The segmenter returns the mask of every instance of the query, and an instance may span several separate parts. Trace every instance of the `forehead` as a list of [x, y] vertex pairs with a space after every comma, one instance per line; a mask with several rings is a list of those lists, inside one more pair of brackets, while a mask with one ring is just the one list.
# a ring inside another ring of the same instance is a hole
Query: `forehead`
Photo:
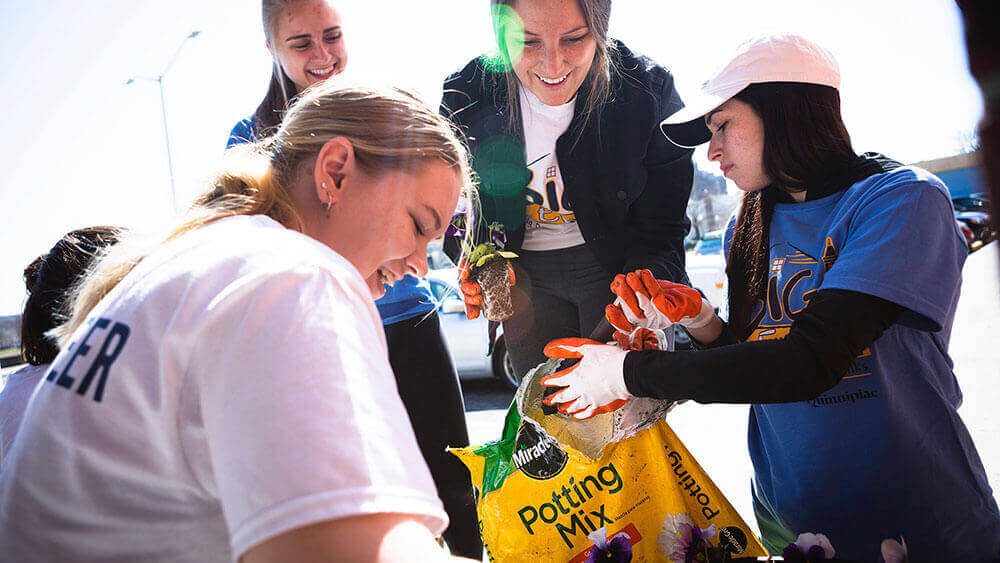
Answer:
[[586, 25], [585, 19], [578, 0], [517, 0], [511, 4], [524, 23], [525, 31], [532, 33], [549, 32], [564, 33]]
[[301, 34], [307, 34], [335, 27], [341, 26], [341, 18], [339, 12], [326, 0], [301, 0], [289, 3], [277, 14], [276, 33], [280, 39]]
[[462, 178], [457, 167], [453, 166], [441, 159], [433, 158], [424, 160], [417, 172], [418, 188], [415, 192], [417, 199], [434, 207], [453, 207], [445, 211], [452, 212], [462, 185]]
[[720, 117], [740, 115], [746, 112], [755, 113], [750, 105], [735, 98], [731, 98], [706, 115], [706, 123], [711, 124], [718, 121]]

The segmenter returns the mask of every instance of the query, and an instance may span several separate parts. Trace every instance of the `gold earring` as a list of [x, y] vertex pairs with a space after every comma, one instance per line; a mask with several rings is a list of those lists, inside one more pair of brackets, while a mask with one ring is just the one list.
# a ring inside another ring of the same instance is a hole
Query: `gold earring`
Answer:
[[329, 191], [325, 183], [326, 182], [321, 182], [321, 187], [326, 194], [328, 200], [324, 203], [321, 202], [325, 210], [326, 216], [329, 217], [332, 205], [332, 196]]

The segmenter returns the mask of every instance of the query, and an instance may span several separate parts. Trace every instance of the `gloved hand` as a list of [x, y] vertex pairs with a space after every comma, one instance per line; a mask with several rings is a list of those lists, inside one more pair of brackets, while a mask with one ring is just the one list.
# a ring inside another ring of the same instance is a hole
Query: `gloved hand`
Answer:
[[621, 309], [609, 304], [606, 308], [606, 317], [616, 330], [612, 336], [615, 342], [623, 349], [632, 351], [651, 350], [666, 350], [668, 346], [664, 330], [651, 330], [635, 326], [628, 322]]
[[540, 383], [545, 386], [564, 388], [542, 400], [549, 405], [557, 405], [560, 411], [582, 421], [600, 413], [613, 411], [625, 404], [632, 397], [624, 383], [623, 364], [627, 351], [614, 346], [583, 338], [561, 338], [548, 342], [543, 351], [548, 358], [581, 358], [580, 362], [572, 367], [559, 371], [541, 379]]
[[[474, 319], [480, 316], [483, 304], [483, 300], [482, 289], [478, 282], [468, 280], [470, 267], [468, 260], [463, 259], [459, 266], [459, 286], [466, 309], [467, 319]], [[516, 277], [512, 266], [508, 260], [507, 265], [509, 282], [512, 287], [516, 282]]]
[[459, 269], [459, 285], [465, 306], [468, 319], [475, 319], [480, 315], [482, 306], [482, 293], [480, 285], [477, 282], [469, 281], [469, 262], [464, 259], [460, 262]]
[[[656, 280], [650, 271], [643, 269], [623, 275], [617, 275], [611, 284], [611, 290], [617, 297], [614, 303], [606, 309], [606, 318], [620, 330], [631, 332], [636, 326], [652, 330], [663, 330], [675, 323], [688, 328], [700, 328], [706, 326], [715, 316], [713, 307], [698, 291], [685, 285], [663, 280]], [[612, 307], [620, 311], [621, 315], [610, 313]], [[623, 320], [633, 327], [626, 326]]]

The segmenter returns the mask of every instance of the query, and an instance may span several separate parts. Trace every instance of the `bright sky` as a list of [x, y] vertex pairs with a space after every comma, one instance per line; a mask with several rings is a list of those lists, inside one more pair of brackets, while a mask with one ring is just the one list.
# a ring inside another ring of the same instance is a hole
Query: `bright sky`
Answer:
[[[0, 4], [0, 172], [0, 315], [18, 313], [24, 302], [23, 267], [70, 229], [99, 224], [143, 228], [168, 222], [173, 216], [158, 87], [154, 82], [124, 83], [131, 75], [157, 76], [191, 30], [202, 34], [185, 44], [164, 82], [177, 200], [182, 206], [193, 198], [221, 155], [230, 127], [255, 109], [266, 88], [271, 66], [260, 25], [260, 3], [255, 0], [3, 0]], [[858, 151], [877, 150], [906, 162], [951, 155], [967, 146], [983, 109], [980, 94], [968, 72], [959, 13], [951, 0], [715, 0], [708, 3], [672, 0], [617, 0], [613, 7], [611, 34], [673, 70], [682, 93], [693, 90], [719, 67], [742, 39], [766, 31], [794, 31], [811, 37], [832, 51], [841, 64], [844, 116]], [[415, 87], [436, 107], [443, 77], [492, 45], [488, 0], [342, 0], [341, 6], [349, 55], [348, 76]]]

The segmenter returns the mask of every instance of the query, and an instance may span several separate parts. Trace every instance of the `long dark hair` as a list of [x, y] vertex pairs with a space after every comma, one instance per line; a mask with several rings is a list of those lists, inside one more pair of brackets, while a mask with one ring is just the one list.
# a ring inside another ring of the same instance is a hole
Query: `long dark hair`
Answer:
[[753, 314], [766, 286], [769, 269], [769, 227], [779, 190], [798, 192], [823, 184], [842, 173], [857, 157], [842, 119], [839, 93], [837, 89], [821, 85], [785, 82], [752, 84], [733, 97], [750, 105], [762, 120], [764, 133], [763, 168], [774, 184], [761, 190], [744, 193], [730, 247], [727, 265], [729, 292], [729, 325], [734, 335], [741, 340], [746, 339], [759, 321]]
[[[285, 111], [291, 104], [292, 99], [297, 95], [297, 87], [282, 69], [279, 63], [275, 60], [272, 66], [272, 73], [267, 92], [263, 100], [254, 113], [254, 134], [256, 139], [262, 139], [273, 133], [280, 124]], [[277, 20], [280, 13], [285, 7], [301, 0], [262, 0], [262, 22], [265, 36], [271, 48], [275, 48], [275, 33], [277, 29]]]
[[263, 100], [254, 112], [254, 134], [256, 139], [262, 139], [274, 133], [280, 124], [284, 113], [297, 93], [296, 86], [285, 73], [278, 63], [274, 62], [272, 70], [272, 74], [267, 92]]
[[25, 268], [23, 275], [29, 295], [22, 314], [21, 327], [22, 356], [29, 364], [38, 365], [50, 363], [60, 351], [54, 340], [45, 334], [65, 321], [69, 312], [69, 301], [73, 289], [103, 249], [118, 240], [120, 230], [113, 227], [100, 226], [71, 231], [62, 237], [47, 254], [41, 255]]

